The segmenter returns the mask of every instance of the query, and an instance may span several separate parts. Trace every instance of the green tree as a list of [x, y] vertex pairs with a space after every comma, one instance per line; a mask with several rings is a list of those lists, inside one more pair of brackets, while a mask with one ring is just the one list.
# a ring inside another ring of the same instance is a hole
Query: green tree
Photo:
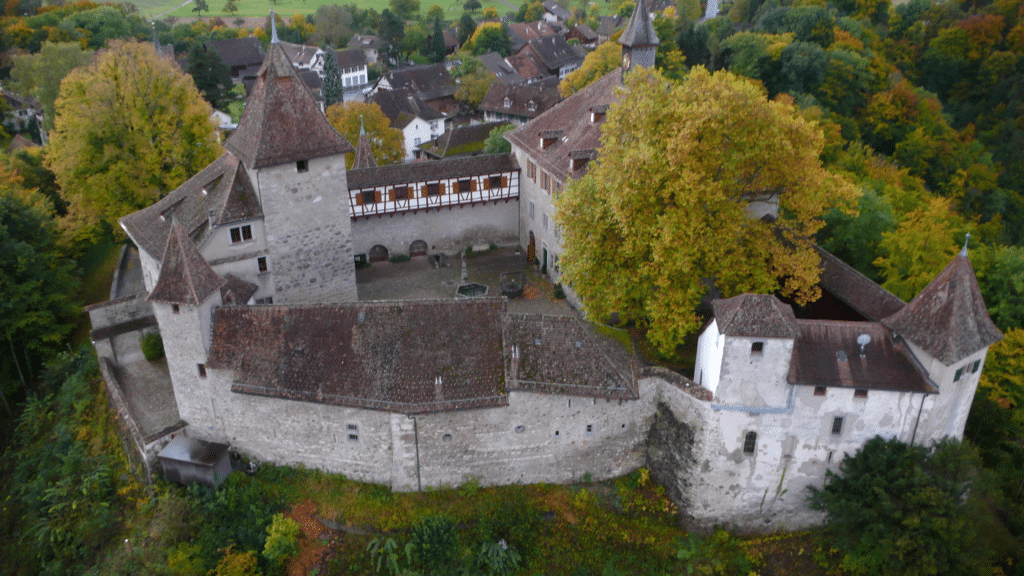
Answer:
[[123, 10], [110, 6], [100, 6], [89, 10], [70, 14], [59, 22], [58, 27], [68, 35], [65, 39], [86, 40], [89, 48], [98, 49], [103, 48], [109, 40], [131, 38], [147, 38], [150, 32], [149, 28], [137, 14], [126, 14]]
[[324, 65], [324, 76], [322, 88], [322, 94], [325, 100], [325, 106], [329, 107], [339, 102], [343, 102], [344, 88], [342, 76], [337, 62], [335, 53], [330, 50], [326, 57]]
[[378, 30], [378, 35], [382, 43], [380, 51], [381, 59], [387, 64], [392, 65], [396, 63], [401, 53], [402, 42], [405, 32], [405, 25], [402, 19], [397, 16], [388, 9], [384, 9], [381, 14]]
[[444, 8], [437, 4], [431, 4], [428, 8], [426, 15], [427, 21], [432, 21], [439, 18], [442, 20], [444, 20], [445, 13]]
[[71, 228], [87, 234], [99, 232], [101, 222], [112, 228], [118, 217], [148, 205], [214, 160], [220, 152], [215, 129], [209, 120], [210, 108], [202, 99], [191, 79], [181, 73], [174, 63], [159, 57], [150, 44], [115, 41], [87, 67], [76, 69], [65, 78], [56, 104], [57, 117], [46, 156], [47, 166], [53, 171], [69, 205], [69, 216]]
[[428, 32], [420, 22], [411, 22], [405, 25], [403, 39], [401, 45], [402, 52], [407, 59], [415, 52], [421, 51], [427, 47]]
[[491, 6], [484, 9], [482, 13], [482, 18], [489, 20], [495, 20], [499, 18], [499, 13], [496, 7]]
[[622, 50], [621, 46], [616, 42], [609, 41], [602, 44], [595, 50], [587, 55], [579, 69], [572, 72], [565, 77], [559, 85], [559, 90], [562, 96], [566, 98], [594, 82], [619, 66]]
[[419, 0], [389, 0], [388, 4], [394, 14], [403, 20], [410, 20], [415, 18], [418, 16], [420, 9], [420, 4]]
[[540, 0], [538, 0], [528, 4], [524, 4], [526, 7], [523, 16], [523, 22], [534, 22], [540, 20], [543, 16], [545, 12], [543, 4]]
[[461, 65], [452, 70], [452, 77], [457, 80], [458, 85], [455, 95], [456, 100], [473, 110], [482, 102], [490, 86], [494, 81], [494, 75], [489, 72], [483, 62], [477, 58], [464, 54]]
[[[663, 352], [671, 352], [701, 323], [694, 311], [706, 289], [700, 278], [713, 278], [724, 295], [781, 292], [803, 303], [818, 298], [818, 259], [809, 239], [823, 224], [821, 215], [834, 206], [848, 206], [857, 196], [852, 183], [823, 169], [819, 157], [825, 141], [819, 128], [796, 113], [790, 103], [766, 100], [763, 89], [747, 80], [723, 71], [713, 75], [698, 66], [680, 84], [668, 81], [656, 71], [637, 69], [627, 76], [627, 90], [621, 101], [611, 107], [602, 130], [600, 153], [583, 178], [572, 182], [556, 201], [556, 220], [564, 232], [563, 275], [583, 301], [591, 318], [606, 318], [614, 311], [649, 328], [648, 337]], [[779, 219], [774, 225], [748, 215], [748, 203], [772, 198], [779, 202]]]
[[7, 86], [13, 92], [34, 97], [39, 101], [44, 113], [43, 128], [48, 131], [52, 130], [56, 113], [55, 102], [59, 93], [60, 83], [71, 70], [85, 65], [92, 59], [93, 51], [83, 50], [78, 43], [58, 43], [44, 42], [38, 54], [14, 55], [11, 73], [11, 81]]
[[882, 254], [873, 262], [881, 271], [884, 281], [882, 286], [897, 296], [908, 301], [918, 294], [949, 262], [957, 249], [956, 237], [962, 232], [963, 223], [950, 209], [950, 200], [943, 198], [933, 198], [928, 205], [905, 215], [893, 231], [882, 233], [882, 239], [879, 245]]
[[433, 27], [426, 55], [431, 62], [435, 63], [443, 61], [446, 55], [446, 50], [443, 31], [440, 18], [433, 19]]
[[299, 551], [298, 540], [301, 531], [299, 525], [296, 521], [281, 514], [276, 514], [267, 528], [268, 534], [263, 552], [264, 557], [274, 568], [279, 568], [289, 559], [297, 555]]
[[229, 15], [230, 16], [238, 11], [237, 0], [226, 0], [221, 12]]
[[480, 55], [495, 51], [504, 57], [510, 55], [512, 47], [511, 40], [507, 26], [503, 23], [495, 22], [484, 22], [477, 28], [467, 44], [474, 55]]
[[[376, 162], [380, 165], [400, 163], [405, 156], [404, 137], [401, 131], [391, 127], [390, 122], [377, 104], [356, 102], [336, 103], [326, 110], [326, 115], [332, 126], [353, 144], [359, 140], [360, 128], [364, 129]], [[350, 168], [354, 160], [354, 154], [346, 159]]]
[[1024, 327], [1024, 247], [1016, 246], [982, 246], [975, 252], [977, 264], [979, 286], [983, 295], [988, 311], [996, 325], [1003, 331]]
[[464, 12], [459, 21], [457, 29], [457, 40], [460, 47], [462, 47], [473, 35], [477, 26], [475, 21], [470, 14]]
[[482, 6], [480, 0], [467, 0], [463, 5], [464, 10], [472, 12], [481, 8]]
[[511, 145], [504, 137], [504, 135], [517, 127], [512, 124], [505, 124], [496, 127], [490, 131], [483, 150], [483, 154], [507, 154], [511, 152]]
[[209, 12], [209, 7], [206, 0], [194, 0], [193, 3], [194, 4], [191, 11], [196, 12], [198, 18], [202, 18], [202, 12]]
[[427, 575], [440, 575], [453, 573], [458, 568], [460, 557], [459, 537], [454, 521], [445, 516], [431, 515], [423, 518], [413, 527], [410, 542], [412, 546], [413, 555], [424, 568]]
[[358, 9], [353, 6], [344, 7], [336, 4], [323, 4], [318, 7], [313, 19], [315, 30], [310, 40], [317, 45], [344, 46], [353, 33], [354, 23], [351, 8]]
[[233, 98], [230, 93], [233, 86], [230, 73], [230, 69], [215, 50], [207, 50], [205, 43], [195, 43], [189, 53], [187, 71], [205, 100], [215, 109], [223, 109]]
[[939, 441], [931, 450], [922, 446], [910, 446], [895, 439], [885, 440], [876, 436], [854, 455], [845, 456], [837, 473], [827, 470], [825, 488], [810, 487], [812, 506], [825, 511], [830, 525], [838, 532], [837, 545], [843, 555], [841, 569], [851, 574], [903, 574], [908, 575], [991, 574], [991, 551], [981, 528], [991, 524], [992, 516], [984, 501], [993, 496], [989, 481], [973, 448], [952, 440]]
[[22, 188], [19, 178], [5, 166], [0, 166], [0, 297], [0, 335], [2, 339], [4, 376], [0, 383], [1, 389], [8, 376], [16, 375], [24, 388], [33, 378], [28, 353], [38, 356], [58, 350], [74, 325], [78, 310], [71, 299], [78, 284], [66, 255], [58, 247], [58, 232], [55, 227], [49, 200], [39, 194]]

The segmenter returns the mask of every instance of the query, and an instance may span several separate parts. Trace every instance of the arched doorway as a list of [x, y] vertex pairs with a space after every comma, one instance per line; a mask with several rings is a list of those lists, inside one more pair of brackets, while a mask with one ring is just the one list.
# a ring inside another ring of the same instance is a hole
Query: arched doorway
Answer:
[[531, 230], [529, 233], [529, 243], [527, 249], [527, 258], [528, 262], [532, 264], [536, 259], [536, 243], [534, 234]]
[[411, 257], [427, 255], [427, 242], [420, 240], [418, 240], [411, 243], [410, 246], [409, 253]]
[[375, 245], [370, 249], [369, 254], [369, 258], [370, 262], [375, 262], [388, 261], [389, 255], [387, 248], [381, 245]]

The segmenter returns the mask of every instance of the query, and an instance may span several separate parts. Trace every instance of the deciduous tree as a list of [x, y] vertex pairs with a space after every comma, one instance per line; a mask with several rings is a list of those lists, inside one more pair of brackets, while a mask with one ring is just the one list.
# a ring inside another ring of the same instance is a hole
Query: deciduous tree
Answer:
[[513, 130], [517, 127], [513, 124], [506, 124], [494, 128], [490, 131], [483, 150], [483, 154], [506, 154], [511, 152], [511, 144], [504, 138], [504, 134]]
[[44, 130], [52, 130], [56, 113], [54, 104], [58, 95], [61, 81], [73, 69], [87, 64], [92, 59], [93, 51], [83, 50], [78, 43], [58, 43], [44, 42], [39, 53], [13, 56], [14, 65], [11, 71], [11, 81], [8, 85], [9, 89], [17, 93], [34, 97], [40, 102], [44, 112]]
[[926, 206], [906, 214], [893, 231], [883, 232], [880, 247], [881, 255], [873, 262], [881, 271], [884, 281], [882, 286], [897, 296], [908, 301], [918, 294], [949, 262], [957, 249], [957, 235], [962, 232], [963, 223], [950, 209], [950, 200], [943, 198], [934, 198]]
[[[818, 259], [809, 239], [823, 224], [821, 215], [834, 206], [851, 204], [857, 193], [848, 181], [825, 170], [818, 159], [825, 141], [818, 126], [798, 115], [789, 102], [767, 100], [762, 87], [724, 71], [713, 75], [698, 66], [680, 83], [672, 83], [655, 71], [636, 69], [627, 78], [627, 89], [619, 103], [613, 105], [602, 128], [601, 149], [585, 177], [571, 183], [557, 201], [556, 220], [564, 232], [563, 272], [593, 318], [605, 318], [614, 311], [649, 328], [648, 337], [661, 351], [670, 352], [701, 323], [693, 311], [707, 289], [701, 278], [713, 278], [724, 295], [781, 291], [802, 303], [817, 299]], [[778, 199], [780, 217], [774, 225], [747, 213], [750, 201]]]
[[419, 0], [389, 0], [389, 5], [394, 14], [396, 14], [401, 20], [409, 20], [417, 17], [420, 10], [420, 4]]
[[504, 57], [511, 55], [511, 40], [508, 28], [504, 23], [496, 22], [484, 22], [475, 31], [468, 43], [473, 54], [480, 55], [492, 52], [497, 52]]
[[452, 76], [459, 83], [455, 95], [456, 100], [474, 110], [483, 100], [490, 86], [494, 81], [494, 75], [489, 72], [481, 60], [471, 56], [465, 55], [462, 59], [462, 64], [452, 70]]
[[601, 45], [595, 50], [587, 55], [579, 69], [572, 72], [565, 77], [559, 85], [559, 90], [562, 96], [567, 98], [605, 75], [619, 66], [622, 50], [618, 43], [609, 41]]
[[[377, 104], [369, 104], [357, 102], [335, 104], [326, 110], [328, 121], [354, 146], [358, 141], [361, 125], [365, 130], [377, 165], [398, 164], [404, 157], [404, 138], [401, 131], [391, 127], [390, 122]], [[347, 159], [350, 168], [354, 161], [354, 154]]]
[[211, 162], [220, 152], [214, 127], [209, 119], [210, 107], [202, 99], [191, 78], [181, 73], [175, 64], [158, 56], [150, 44], [115, 41], [90, 65], [73, 71], [64, 80], [56, 105], [57, 116], [46, 158], [69, 205], [70, 226], [94, 234], [102, 222], [113, 227], [117, 218], [148, 205]]

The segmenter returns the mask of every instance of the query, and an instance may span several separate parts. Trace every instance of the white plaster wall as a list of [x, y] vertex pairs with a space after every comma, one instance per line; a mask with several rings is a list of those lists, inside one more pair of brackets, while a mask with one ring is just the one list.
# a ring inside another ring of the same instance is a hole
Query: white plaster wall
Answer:
[[[939, 393], [928, 398], [922, 411], [922, 424], [919, 428], [918, 437], [920, 441], [926, 444], [944, 437], [962, 438], [968, 415], [980, 377], [983, 372], [988, 348], [977, 351], [948, 366], [924, 352], [921, 348], [908, 341], [907, 343], [915, 356], [920, 360], [939, 389]], [[954, 381], [956, 370], [966, 367], [959, 381]], [[972, 373], [971, 369], [975, 361], [980, 361], [978, 372]]]
[[[787, 379], [794, 341], [790, 339], [776, 338], [754, 338], [725, 336], [723, 349], [720, 380], [715, 391], [715, 402], [726, 405], [756, 407], [783, 407], [787, 404], [788, 390]], [[763, 351], [759, 353], [751, 353], [753, 342], [763, 342]]]
[[[220, 260], [241, 257], [248, 254], [263, 253], [267, 250], [265, 225], [263, 219], [252, 219], [214, 227], [206, 236], [199, 248], [205, 259], [209, 262], [214, 262]], [[253, 240], [231, 243], [230, 229], [246, 225], [251, 226], [253, 236]]]
[[[536, 259], [543, 258], [543, 248], [546, 243], [548, 250], [548, 275], [553, 282], [558, 282], [561, 275], [560, 268], [556, 262], [556, 257], [560, 257], [563, 250], [560, 239], [555, 236], [554, 207], [555, 193], [549, 194], [540, 186], [542, 168], [538, 165], [535, 179], [529, 178], [527, 169], [529, 157], [519, 146], [512, 145], [512, 152], [516, 157], [521, 169], [519, 185], [520, 203], [519, 243], [524, 249], [528, 248], [530, 231], [534, 233], [536, 245]], [[534, 203], [533, 217], [530, 216], [530, 201]], [[547, 227], [544, 226], [544, 215], [547, 215]], [[548, 177], [555, 178], [550, 173]], [[554, 182], [551, 190], [555, 189]]]
[[145, 288], [147, 293], [152, 291], [155, 286], [159, 276], [160, 264], [159, 259], [162, 258], [162, 253], [158, 255], [151, 255], [145, 250], [140, 248], [138, 252], [140, 256], [140, 260]]
[[724, 348], [724, 338], [719, 331], [716, 319], [712, 319], [699, 336], [695, 366], [694, 381], [711, 391], [715, 394], [720, 378]]
[[[416, 116], [403, 130], [404, 142], [406, 153], [406, 162], [415, 158], [415, 151], [418, 145], [425, 143], [434, 138], [443, 135], [445, 130], [445, 124], [443, 120], [439, 120], [433, 121], [435, 126], [433, 129], [430, 122]], [[416, 142], [418, 137], [419, 143]]]
[[491, 244], [507, 245], [516, 242], [516, 220], [518, 209], [515, 199], [468, 206], [447, 207], [358, 219], [352, 222], [353, 246], [354, 254], [368, 254], [373, 245], [384, 245], [391, 255], [408, 254], [412, 242], [418, 240], [427, 242], [429, 252], [453, 254], [475, 244]]

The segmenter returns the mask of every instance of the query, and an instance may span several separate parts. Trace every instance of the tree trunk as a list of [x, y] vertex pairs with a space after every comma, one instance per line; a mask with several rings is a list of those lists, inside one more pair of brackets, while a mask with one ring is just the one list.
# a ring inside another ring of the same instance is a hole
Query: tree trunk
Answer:
[[11, 353], [13, 359], [17, 369], [20, 379], [24, 387], [27, 387], [27, 384], [19, 362], [16, 355], [15, 349], [13, 345], [13, 341], [8, 337], [9, 346]]

